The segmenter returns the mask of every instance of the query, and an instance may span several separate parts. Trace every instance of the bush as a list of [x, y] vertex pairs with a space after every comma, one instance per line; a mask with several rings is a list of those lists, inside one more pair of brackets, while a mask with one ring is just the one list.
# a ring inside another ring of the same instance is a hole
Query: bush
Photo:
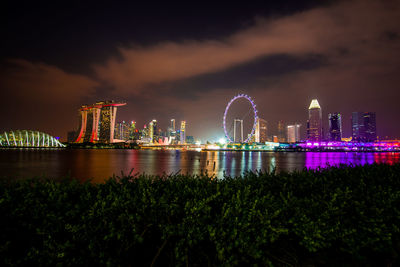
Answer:
[[201, 265], [229, 266], [236, 265], [273, 265], [277, 266], [296, 265], [399, 265], [400, 239], [400, 165], [374, 165], [348, 167], [343, 166], [317, 170], [306, 170], [289, 173], [247, 173], [241, 177], [218, 179], [202, 176], [173, 175], [153, 176], [140, 175], [110, 178], [104, 184], [80, 183], [71, 179], [58, 182], [53, 180], [33, 179], [21, 181], [1, 180], [0, 185], [0, 253], [1, 265]]

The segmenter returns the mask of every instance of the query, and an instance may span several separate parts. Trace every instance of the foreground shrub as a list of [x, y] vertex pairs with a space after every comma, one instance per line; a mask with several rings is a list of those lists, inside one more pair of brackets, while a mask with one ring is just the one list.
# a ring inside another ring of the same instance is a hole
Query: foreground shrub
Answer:
[[170, 265], [227, 266], [248, 264], [285, 266], [289, 265], [399, 265], [400, 239], [400, 165], [375, 165], [348, 167], [344, 166], [288, 173], [247, 173], [241, 177], [233, 178], [215, 179], [205, 176], [168, 175], [160, 176], [148, 176], [140, 175], [109, 179], [104, 184], [80, 183], [74, 180], [57, 181], [34, 179], [19, 181], [1, 180], [0, 185], [0, 253], [1, 265]]

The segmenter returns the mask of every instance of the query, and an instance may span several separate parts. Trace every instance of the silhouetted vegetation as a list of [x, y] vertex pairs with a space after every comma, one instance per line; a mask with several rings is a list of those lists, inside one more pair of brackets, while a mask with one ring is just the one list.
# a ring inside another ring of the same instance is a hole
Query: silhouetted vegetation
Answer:
[[133, 142], [134, 143], [124, 143], [126, 142], [107, 144], [109, 143], [94, 143], [86, 142], [84, 143], [66, 143], [67, 147], [67, 148], [74, 149], [139, 149], [140, 147], [137, 143]]
[[60, 182], [36, 179], [20, 181], [2, 180], [0, 186], [0, 255], [1, 265], [138, 265], [163, 265], [220, 266], [245, 265], [306, 266], [325, 265], [332, 266], [345, 265], [350, 266], [399, 265], [400, 237], [400, 165], [374, 165], [347, 167], [343, 166], [315, 171], [311, 170], [289, 173], [249, 173], [237, 178], [214, 179], [206, 176], [189, 176], [181, 175], [147, 176], [141, 175], [111, 178], [103, 184], [81, 183], [71, 179]]

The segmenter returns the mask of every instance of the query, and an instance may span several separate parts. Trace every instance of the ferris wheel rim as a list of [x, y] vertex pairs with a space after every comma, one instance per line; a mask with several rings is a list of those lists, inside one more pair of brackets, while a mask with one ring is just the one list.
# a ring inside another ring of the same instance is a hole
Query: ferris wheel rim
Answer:
[[228, 103], [225, 109], [224, 115], [223, 118], [223, 126], [225, 135], [228, 140], [228, 142], [233, 143], [235, 140], [232, 141], [231, 137], [230, 137], [226, 128], [226, 116], [232, 103], [238, 99], [240, 98], [244, 98], [248, 101], [249, 101], [253, 109], [254, 115], [254, 120], [251, 132], [250, 131], [250, 135], [242, 142], [247, 143], [254, 135], [258, 117], [257, 112], [256, 105], [252, 98], [249, 96], [245, 94], [239, 94], [235, 96], [228, 102]]

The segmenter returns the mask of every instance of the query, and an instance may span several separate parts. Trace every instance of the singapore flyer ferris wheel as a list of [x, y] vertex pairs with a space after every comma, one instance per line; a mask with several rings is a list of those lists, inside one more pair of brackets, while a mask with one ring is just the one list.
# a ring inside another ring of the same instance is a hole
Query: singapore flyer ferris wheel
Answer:
[[[235, 142], [246, 143], [250, 142], [254, 136], [258, 118], [257, 112], [256, 105], [254, 101], [250, 96], [243, 94], [238, 94], [231, 99], [226, 106], [223, 118], [223, 126], [225, 135], [228, 142], [233, 143]], [[228, 115], [233, 108], [234, 104], [240, 100], [244, 100], [250, 105], [247, 111], [243, 112], [243, 114], [237, 114], [236, 117], [232, 118]], [[245, 122], [248, 125], [246, 133], [247, 133], [247, 138], [244, 138], [244, 131], [243, 126]], [[236, 126], [241, 126], [238, 130]], [[232, 123], [233, 125], [233, 134], [232, 131]]]

